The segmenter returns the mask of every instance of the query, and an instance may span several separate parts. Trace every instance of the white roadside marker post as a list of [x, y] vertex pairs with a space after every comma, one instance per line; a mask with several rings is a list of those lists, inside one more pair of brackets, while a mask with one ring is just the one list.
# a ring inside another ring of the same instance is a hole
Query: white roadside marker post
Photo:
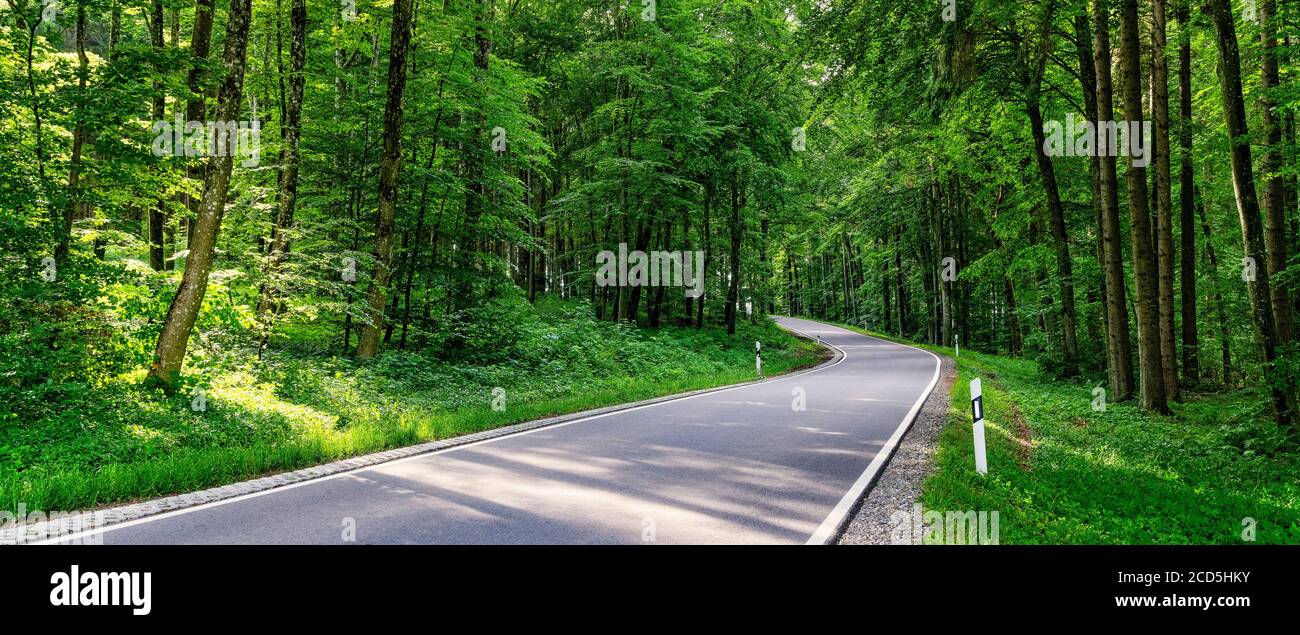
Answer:
[[955, 357], [959, 357], [960, 353], [959, 342], [959, 335], [954, 334]]
[[761, 342], [757, 341], [755, 342], [756, 360], [756, 374], [761, 377], [762, 375], [761, 347]]
[[987, 464], [984, 431], [984, 415], [982, 401], [982, 388], [980, 379], [976, 378], [970, 381], [970, 391], [972, 403], [973, 431], [976, 471], [982, 475], [987, 474]]

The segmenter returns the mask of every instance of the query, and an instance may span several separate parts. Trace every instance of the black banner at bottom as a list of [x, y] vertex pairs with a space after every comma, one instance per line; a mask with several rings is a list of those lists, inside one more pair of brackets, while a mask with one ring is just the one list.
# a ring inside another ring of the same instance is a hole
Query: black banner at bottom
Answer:
[[503, 622], [561, 618], [570, 624], [613, 611], [631, 611], [639, 620], [668, 622], [688, 614], [706, 616], [737, 626], [781, 616], [821, 621], [867, 610], [926, 616], [963, 610], [992, 619], [1005, 612], [1066, 612], [1071, 624], [1096, 618], [1188, 621], [1253, 619], [1288, 614], [1296, 607], [1294, 573], [1300, 562], [1300, 548], [1257, 546], [1233, 547], [645, 547], [509, 547], [347, 546], [343, 547], [183, 546], [126, 547], [98, 546], [0, 548], [0, 604], [11, 617], [159, 625], [242, 623], [252, 614], [309, 624], [345, 618], [463, 616], [470, 610], [500, 626]]

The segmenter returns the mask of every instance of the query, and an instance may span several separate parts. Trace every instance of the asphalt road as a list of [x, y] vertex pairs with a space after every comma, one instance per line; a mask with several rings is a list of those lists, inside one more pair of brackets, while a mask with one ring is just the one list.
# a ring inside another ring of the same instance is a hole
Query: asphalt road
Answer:
[[[818, 543], [827, 541], [884, 461], [938, 379], [939, 359], [930, 353], [811, 321], [779, 317], [781, 325], [821, 339], [839, 349], [839, 361], [805, 373], [593, 417], [387, 463], [303, 483], [109, 527], [103, 533], [103, 544], [340, 544], [348, 542], [392, 544]], [[794, 409], [801, 392], [807, 408]]]

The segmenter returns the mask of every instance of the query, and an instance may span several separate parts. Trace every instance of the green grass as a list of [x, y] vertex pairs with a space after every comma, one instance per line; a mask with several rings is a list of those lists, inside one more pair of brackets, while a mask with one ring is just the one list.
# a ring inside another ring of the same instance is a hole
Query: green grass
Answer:
[[[940, 436], [933, 474], [925, 481], [921, 501], [927, 511], [999, 511], [1001, 544], [1248, 544], [1243, 539], [1243, 518], [1254, 518], [1256, 543], [1300, 544], [1300, 455], [1293, 437], [1266, 418], [1267, 399], [1261, 392], [1249, 390], [1215, 394], [1191, 394], [1166, 417], [1142, 411], [1132, 403], [1108, 404], [1103, 412], [1092, 409], [1094, 383], [1057, 381], [1030, 361], [980, 353], [962, 348], [947, 423]], [[975, 377], [981, 378], [985, 405], [988, 476], [975, 474], [968, 383]], [[920, 347], [952, 356], [951, 348]], [[1032, 440], [1027, 447], [1022, 439], [1026, 428]]]
[[[734, 338], [716, 328], [643, 330], [596, 321], [580, 310], [514, 309], [496, 325], [477, 323], [451, 327], [438, 355], [393, 351], [365, 364], [316, 351], [326, 335], [306, 326], [288, 327], [263, 362], [226, 362], [199, 351], [187, 367], [185, 394], [169, 397], [140, 387], [141, 370], [74, 394], [60, 393], [58, 402], [26, 414], [35, 422], [0, 429], [0, 509], [73, 510], [205, 488], [377, 451], [466, 434], [538, 418], [754, 379], [753, 340], [763, 340], [765, 374], [781, 374], [816, 362], [821, 357], [816, 345], [794, 338], [765, 320], [757, 325], [744, 324]], [[189, 392], [198, 385], [205, 390], [207, 411], [194, 412]], [[492, 410], [493, 388], [505, 389], [505, 411]]]

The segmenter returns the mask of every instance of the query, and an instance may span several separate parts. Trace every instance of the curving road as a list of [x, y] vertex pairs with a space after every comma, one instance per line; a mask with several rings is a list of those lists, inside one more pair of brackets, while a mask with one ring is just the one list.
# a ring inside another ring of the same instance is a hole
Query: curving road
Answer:
[[[835, 362], [803, 373], [559, 424], [105, 528], [103, 544], [337, 544], [345, 542], [401, 544], [780, 543], [826, 543], [883, 465], [938, 380], [939, 359], [927, 352], [808, 320], [777, 317], [782, 326], [820, 339], [838, 349]], [[801, 392], [807, 408], [794, 409]]]

